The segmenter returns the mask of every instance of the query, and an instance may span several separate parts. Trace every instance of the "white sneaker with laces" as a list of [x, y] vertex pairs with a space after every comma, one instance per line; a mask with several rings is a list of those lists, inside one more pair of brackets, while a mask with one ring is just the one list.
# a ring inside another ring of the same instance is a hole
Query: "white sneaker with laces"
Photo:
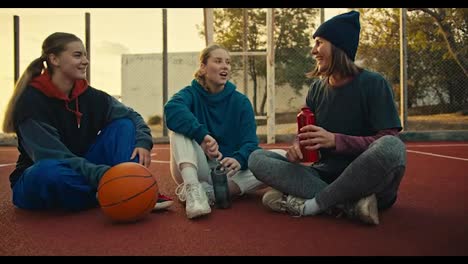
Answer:
[[180, 185], [179, 183], [175, 190], [175, 194], [176, 194], [178, 198], [181, 203], [185, 203], [186, 199], [186, 194], [185, 183], [181, 183]]
[[208, 200], [207, 196], [203, 188], [201, 183], [195, 183], [189, 184], [181, 183], [176, 189], [176, 194], [181, 202], [186, 202], [186, 214], [189, 219], [195, 218], [204, 215], [211, 213], [211, 209]]
[[215, 199], [214, 189], [212, 185], [211, 185], [207, 182], [201, 182], [201, 184], [206, 194], [208, 199], [208, 204], [209, 202], [210, 206], [214, 205], [216, 200]]

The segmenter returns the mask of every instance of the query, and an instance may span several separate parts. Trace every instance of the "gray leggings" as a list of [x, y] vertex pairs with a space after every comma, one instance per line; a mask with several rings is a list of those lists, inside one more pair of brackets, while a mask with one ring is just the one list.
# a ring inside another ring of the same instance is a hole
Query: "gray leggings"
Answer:
[[283, 156], [267, 150], [258, 149], [249, 156], [249, 168], [257, 179], [279, 191], [303, 198], [310, 199], [315, 197], [320, 209], [325, 210], [339, 204], [355, 201], [370, 194], [375, 193], [378, 200], [379, 209], [385, 209], [391, 207], [396, 200], [398, 189], [406, 167], [406, 149], [404, 143], [398, 138], [394, 136], [385, 136], [376, 140], [343, 171], [336, 180], [329, 184], [322, 180], [318, 170], [313, 167], [290, 162]]

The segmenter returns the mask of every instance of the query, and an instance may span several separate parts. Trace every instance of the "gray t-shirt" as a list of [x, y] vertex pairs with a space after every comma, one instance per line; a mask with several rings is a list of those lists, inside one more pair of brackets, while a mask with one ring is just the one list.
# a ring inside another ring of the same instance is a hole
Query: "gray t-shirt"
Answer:
[[[306, 98], [306, 103], [315, 115], [317, 125], [333, 133], [339, 133], [354, 136], [369, 136], [374, 135], [379, 131], [384, 129], [395, 128], [401, 129], [401, 124], [394, 100], [393, 92], [388, 82], [380, 74], [366, 70], [364, 70], [350, 82], [340, 87], [330, 87], [325, 80], [318, 80], [312, 83]], [[325, 149], [320, 149], [321, 159], [319, 163], [313, 165], [328, 183], [332, 181], [358, 156], [338, 154]]]

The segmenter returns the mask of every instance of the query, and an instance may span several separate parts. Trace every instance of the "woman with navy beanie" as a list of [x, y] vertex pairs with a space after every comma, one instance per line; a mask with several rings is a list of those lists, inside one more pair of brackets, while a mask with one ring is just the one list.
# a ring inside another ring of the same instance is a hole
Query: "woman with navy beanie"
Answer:
[[[258, 150], [252, 153], [249, 160], [249, 168], [259, 180], [273, 188], [264, 194], [262, 199], [265, 206], [274, 211], [291, 213], [296, 216], [315, 215], [322, 213], [346, 215], [350, 218], [358, 219], [366, 224], [379, 225], [378, 211], [389, 208], [396, 202], [399, 186], [406, 168], [406, 152], [405, 145], [397, 136], [402, 129], [396, 108], [391, 87], [381, 74], [363, 69], [354, 63], [359, 41], [360, 29], [359, 12], [351, 11], [332, 18], [322, 24], [313, 35], [314, 43], [312, 55], [316, 61], [316, 68], [307, 74], [308, 78], [318, 77], [311, 85], [304, 103], [315, 113], [316, 125], [309, 125], [302, 128], [285, 156], [266, 150]], [[310, 165], [300, 163], [302, 156], [300, 145], [310, 150], [320, 150], [320, 160]]]

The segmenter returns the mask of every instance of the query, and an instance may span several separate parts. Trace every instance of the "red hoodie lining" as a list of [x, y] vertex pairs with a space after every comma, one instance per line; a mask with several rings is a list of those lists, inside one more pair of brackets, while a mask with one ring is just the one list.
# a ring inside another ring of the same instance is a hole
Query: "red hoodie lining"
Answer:
[[[78, 97], [87, 89], [88, 85], [87, 80], [76, 80], [73, 88], [69, 98], [54, 85], [49, 74], [47, 70], [44, 73], [32, 79], [30, 85], [37, 89], [47, 96], [53, 98], [59, 99], [64, 101], [65, 105], [65, 109], [75, 114], [77, 121], [77, 125], [79, 129], [80, 127], [82, 114], [79, 110], [79, 106]], [[75, 99], [75, 106], [76, 110], [69, 108], [68, 104]]]

